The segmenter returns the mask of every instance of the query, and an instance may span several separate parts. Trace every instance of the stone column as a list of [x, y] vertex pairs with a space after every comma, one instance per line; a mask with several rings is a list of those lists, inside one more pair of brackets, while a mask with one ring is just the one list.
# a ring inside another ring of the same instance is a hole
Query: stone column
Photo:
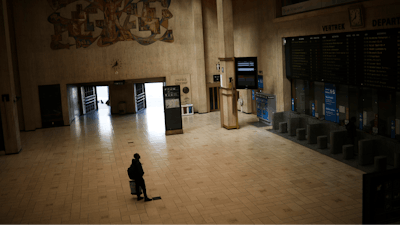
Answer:
[[[233, 23], [233, 15], [232, 0], [217, 0], [217, 12], [218, 26], [219, 48], [219, 58], [234, 58], [234, 46]], [[230, 76], [234, 82], [234, 61], [221, 61], [220, 63], [221, 67], [221, 71], [222, 77], [221, 83], [225, 89], [229, 87], [229, 80]], [[224, 68], [224, 72], [222, 72], [222, 68]]]
[[202, 8], [202, 4], [201, 0], [193, 0], [193, 6], [192, 4], [194, 27], [195, 49], [195, 69], [196, 73], [194, 79], [191, 79], [193, 91], [193, 95], [192, 96], [195, 104], [194, 105], [195, 110], [201, 113], [207, 113], [206, 83], [205, 64], [204, 47], [203, 24]]
[[13, 69], [13, 63], [12, 59], [10, 37], [7, 8], [7, 4], [6, 0], [1, 0], [0, 9], [0, 50], [0, 93], [1, 97], [0, 102], [0, 106], [3, 134], [4, 132], [5, 150], [6, 154], [12, 154], [19, 153], [21, 149], [21, 144], [19, 127], [16, 95], [15, 94], [15, 89]]
[[221, 92], [222, 94], [220, 98], [221, 116], [221, 126], [227, 129], [238, 129], [237, 100], [236, 89], [229, 89], [229, 83], [230, 77], [232, 80], [232, 87], [236, 87], [234, 80], [235, 80], [234, 51], [233, 20], [233, 15], [232, 0], [217, 0], [217, 12], [218, 26], [219, 56], [221, 68], [221, 83], [222, 87]]

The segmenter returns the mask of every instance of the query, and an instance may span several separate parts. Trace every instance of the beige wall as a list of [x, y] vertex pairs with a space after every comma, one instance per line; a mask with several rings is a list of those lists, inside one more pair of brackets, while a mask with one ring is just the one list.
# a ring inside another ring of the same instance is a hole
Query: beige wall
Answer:
[[[263, 71], [264, 81], [264, 92], [277, 95], [277, 111], [290, 110], [291, 104], [290, 98], [291, 98], [290, 82], [286, 77], [284, 73], [284, 59], [282, 38], [287, 37], [301, 36], [332, 33], [340, 33], [340, 31], [323, 32], [322, 26], [327, 25], [344, 23], [346, 28], [342, 32], [350, 32], [362, 30], [385, 29], [400, 27], [399, 25], [382, 27], [373, 27], [372, 20], [377, 19], [396, 17], [400, 16], [400, 2], [397, 0], [385, 0], [387, 1], [373, 0], [324, 9], [278, 18], [275, 15], [275, 1], [269, 1], [259, 0], [253, 1], [239, 0], [234, 3], [235, 20], [234, 18], [235, 40], [235, 57], [245, 56], [257, 53], [259, 70]], [[355, 5], [363, 5], [365, 9], [365, 28], [361, 29], [354, 29], [350, 28], [348, 11], [349, 7]], [[253, 44], [257, 38], [257, 46]]]
[[219, 55], [218, 48], [219, 50], [218, 41], [218, 28], [217, 11], [216, 0], [202, 0], [203, 8], [203, 16], [204, 38], [204, 45], [205, 63], [205, 67], [206, 79], [207, 83], [213, 83], [213, 75], [219, 74], [219, 72], [216, 68], [216, 64], [218, 63], [218, 53]]
[[[203, 38], [196, 39], [194, 25], [199, 23], [198, 17], [201, 13], [193, 16], [193, 0], [173, 0], [169, 9], [173, 13], [173, 18], [169, 20], [169, 29], [173, 30], [175, 41], [171, 43], [159, 42], [146, 46], [133, 41], [127, 42], [119, 42], [109, 47], [98, 47], [96, 43], [87, 48], [63, 50], [54, 50], [50, 49], [51, 36], [54, 32], [53, 24], [47, 22], [47, 17], [53, 12], [47, 1], [38, 1], [23, 0], [15, 2], [14, 8], [16, 36], [24, 113], [25, 129], [32, 130], [41, 127], [38, 93], [37, 85], [60, 84], [62, 93], [63, 109], [65, 124], [69, 123], [67, 89], [65, 84], [98, 82], [120, 80], [126, 80], [159, 77], [166, 77], [168, 83], [170, 75], [183, 74], [191, 74], [193, 94], [193, 103], [196, 111], [206, 111], [205, 84], [200, 78], [206, 76], [201, 69], [201, 54], [196, 54], [196, 46], [201, 49]], [[119, 60], [122, 64], [117, 75], [112, 67], [115, 60]]]

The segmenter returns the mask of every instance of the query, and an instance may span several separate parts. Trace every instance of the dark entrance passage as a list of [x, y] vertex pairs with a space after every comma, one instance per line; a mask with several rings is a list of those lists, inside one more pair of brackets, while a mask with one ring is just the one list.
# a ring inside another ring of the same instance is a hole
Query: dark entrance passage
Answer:
[[0, 111], [0, 151], [5, 151], [4, 135], [2, 124], [1, 113]]
[[41, 115], [42, 123], [42, 127], [44, 128], [62, 126], [64, 125], [62, 110], [61, 98], [60, 85], [58, 84], [56, 85], [47, 85], [39, 86], [39, 95]]

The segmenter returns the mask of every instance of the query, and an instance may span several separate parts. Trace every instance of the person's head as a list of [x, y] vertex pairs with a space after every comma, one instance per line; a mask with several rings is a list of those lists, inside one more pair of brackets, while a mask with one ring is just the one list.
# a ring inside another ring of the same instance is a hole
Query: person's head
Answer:
[[356, 122], [356, 118], [355, 117], [351, 117], [350, 120], [351, 123], [355, 123]]
[[134, 156], [135, 159], [140, 159], [140, 155], [137, 153], [135, 153]]

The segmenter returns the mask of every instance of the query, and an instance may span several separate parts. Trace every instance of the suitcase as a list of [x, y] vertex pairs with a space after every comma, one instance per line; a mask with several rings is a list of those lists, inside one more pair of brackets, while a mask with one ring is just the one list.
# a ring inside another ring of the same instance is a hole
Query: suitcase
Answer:
[[[137, 195], [136, 190], [136, 185], [135, 181], [131, 180], [130, 182], [129, 180], [130, 184], [131, 194], [133, 195]], [[142, 193], [142, 189], [143, 188], [139, 187], [139, 193], [140, 191], [139, 195], [143, 194]]]

